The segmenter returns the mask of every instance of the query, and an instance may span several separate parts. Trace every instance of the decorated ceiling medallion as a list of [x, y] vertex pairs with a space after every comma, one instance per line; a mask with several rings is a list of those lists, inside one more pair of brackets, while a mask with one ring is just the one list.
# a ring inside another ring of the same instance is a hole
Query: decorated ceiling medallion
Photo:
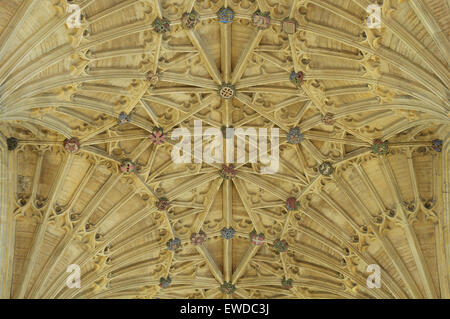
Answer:
[[193, 11], [189, 13], [187, 12], [183, 13], [181, 20], [182, 27], [185, 29], [192, 29], [196, 26], [199, 21], [199, 16], [197, 12], [195, 11]]
[[287, 18], [282, 21], [282, 31], [286, 32], [288, 34], [294, 34], [296, 31], [297, 26], [297, 22], [295, 19], [291, 19]]
[[233, 238], [235, 233], [235, 231], [231, 226], [228, 228], [222, 228], [221, 232], [222, 238], [226, 239], [228, 240]]
[[234, 178], [237, 172], [234, 168], [233, 164], [229, 164], [229, 165], [224, 164], [223, 163], [222, 168], [219, 172], [220, 176], [224, 179], [230, 180], [230, 179]]
[[295, 84], [298, 89], [303, 83], [304, 75], [305, 74], [301, 71], [298, 72], [292, 71], [290, 75], [290, 81], [294, 84]]
[[271, 18], [270, 17], [270, 13], [268, 12], [262, 12], [258, 9], [257, 11], [253, 13], [252, 17], [252, 21], [253, 25], [257, 27], [259, 30], [263, 30], [268, 28], [269, 27]]
[[291, 279], [286, 279], [284, 276], [281, 281], [281, 285], [285, 288], [287, 289], [291, 289], [293, 286], [293, 280]]
[[166, 210], [169, 206], [169, 204], [170, 204], [168, 199], [164, 197], [163, 197], [158, 200], [157, 205], [158, 210], [162, 211]]
[[371, 147], [372, 154], [373, 153], [377, 155], [383, 155], [387, 154], [389, 150], [388, 143], [389, 142], [385, 141], [384, 142], [380, 139], [376, 139]]
[[[221, 130], [222, 134], [225, 139], [233, 138], [234, 134], [234, 130], [233, 126], [230, 126], [228, 127], [224, 125], [221, 128]], [[227, 132], [227, 128], [231, 130], [229, 130]]]
[[443, 145], [443, 141], [444, 140], [436, 139], [432, 141], [432, 148], [437, 152], [442, 152]]
[[235, 289], [236, 291], [235, 285], [230, 282], [225, 282], [221, 285], [220, 289], [222, 293], [230, 295], [234, 293]]
[[157, 145], [159, 145], [165, 142], [165, 136], [162, 128], [155, 127], [152, 132], [149, 138], [150, 138], [151, 142]]
[[18, 145], [18, 139], [13, 137], [9, 137], [11, 138], [7, 138], [7, 147], [9, 151], [12, 151], [16, 149]]
[[324, 176], [329, 176], [333, 173], [334, 169], [331, 163], [329, 162], [323, 162], [323, 163], [319, 165], [318, 169], [320, 173]]
[[192, 233], [190, 237], [191, 243], [194, 245], [202, 245], [206, 240], [206, 234], [202, 231], [201, 231], [197, 233]]
[[253, 245], [258, 246], [260, 246], [264, 244], [265, 237], [263, 233], [257, 234], [257, 233], [254, 229], [249, 235], [249, 237]]
[[156, 85], [160, 78], [159, 74], [158, 73], [148, 72], [146, 78], [147, 82], [149, 82], [151, 86], [152, 86]]
[[287, 134], [287, 142], [291, 144], [298, 144], [302, 142], [304, 138], [304, 134], [301, 133], [299, 129], [300, 128], [294, 127], [296, 128], [291, 128]]
[[118, 124], [120, 125], [125, 124], [130, 122], [130, 120], [131, 116], [124, 112], [121, 112], [119, 115], [118, 120]]
[[156, 33], [162, 34], [170, 31], [170, 23], [168, 19], [163, 17], [164, 18], [161, 18], [157, 17], [152, 24], [153, 27]]
[[288, 242], [287, 244], [286, 240], [276, 239], [273, 244], [273, 245], [277, 252], [281, 253], [286, 251], [288, 247]]
[[218, 18], [221, 23], [230, 23], [232, 22], [234, 17], [234, 13], [232, 9], [228, 8], [221, 8], [218, 12]]
[[126, 159], [122, 161], [120, 168], [121, 172], [125, 174], [130, 174], [134, 172], [135, 170], [135, 165], [131, 160], [127, 159]]
[[69, 153], [75, 153], [79, 151], [80, 147], [80, 143], [78, 139], [76, 138], [69, 138], [71, 139], [66, 139], [63, 144], [64, 145], [64, 149]]
[[326, 114], [322, 116], [322, 122], [326, 125], [330, 125], [330, 126], [335, 124], [335, 122], [334, 115], [331, 113], [326, 113]]
[[298, 210], [299, 206], [299, 202], [297, 201], [295, 197], [291, 197], [286, 200], [286, 207], [288, 211]]
[[230, 99], [234, 98], [235, 94], [235, 88], [233, 85], [224, 83], [218, 87], [218, 92], [220, 96], [221, 97], [225, 99]]
[[170, 285], [172, 281], [170, 277], [169, 276], [166, 278], [160, 278], [160, 285], [158, 285], [162, 288], [166, 288], [170, 286], [168, 285]]
[[173, 251], [175, 251], [181, 247], [181, 240], [179, 238], [175, 238], [173, 239], [168, 241], [166, 245], [167, 245], [168, 250]]

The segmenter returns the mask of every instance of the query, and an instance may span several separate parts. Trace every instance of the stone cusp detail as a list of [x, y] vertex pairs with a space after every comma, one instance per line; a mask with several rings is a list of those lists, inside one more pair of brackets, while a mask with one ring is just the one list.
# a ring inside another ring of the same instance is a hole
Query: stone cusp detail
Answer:
[[222, 8], [218, 11], [217, 15], [218, 15], [219, 22], [224, 23], [232, 23], [234, 18], [234, 13], [232, 9], [228, 8]]
[[197, 232], [199, 233], [192, 233], [190, 237], [191, 243], [194, 245], [201, 245], [205, 242], [207, 238], [206, 234], [202, 231]]
[[261, 12], [259, 9], [253, 13], [252, 18], [252, 24], [255, 26], [260, 30], [262, 30], [267, 29], [270, 25], [271, 18], [269, 12]]
[[69, 153], [73, 153], [71, 154], [78, 152], [80, 148], [80, 143], [78, 139], [76, 138], [69, 138], [71, 139], [66, 139], [63, 144], [64, 145], [64, 149]]

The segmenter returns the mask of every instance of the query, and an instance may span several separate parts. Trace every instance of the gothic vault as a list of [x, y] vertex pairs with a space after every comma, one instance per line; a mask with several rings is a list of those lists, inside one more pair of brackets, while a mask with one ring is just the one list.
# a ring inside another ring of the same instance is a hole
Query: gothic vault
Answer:
[[[450, 298], [449, 109], [450, 12], [447, 0], [95, 0], [0, 0], [0, 294], [2, 298]], [[224, 131], [223, 141], [230, 139], [224, 128], [279, 128], [279, 170], [273, 174], [262, 174], [260, 162], [228, 163], [173, 163], [170, 155], [177, 141], [170, 137], [174, 129], [194, 130], [194, 121], [202, 121], [204, 129], [215, 127]], [[67, 279], [74, 264], [81, 270], [80, 288], [70, 286]], [[374, 269], [379, 269], [379, 288], [366, 284]], [[366, 10], [370, 7], [379, 8], [380, 20]]]

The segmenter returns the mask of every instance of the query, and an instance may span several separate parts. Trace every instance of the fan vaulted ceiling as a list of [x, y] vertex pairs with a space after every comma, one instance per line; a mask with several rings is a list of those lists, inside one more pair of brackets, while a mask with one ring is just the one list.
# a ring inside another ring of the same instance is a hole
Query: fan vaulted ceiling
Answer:
[[[366, 8], [373, 2], [365, 0], [184, 0], [0, 0], [0, 78], [1, 212], [1, 297], [13, 298], [450, 298], [449, 277], [449, 109], [448, 105], [450, 13], [447, 0], [385, 0], [382, 6], [382, 26], [378, 29], [368, 28]], [[274, 175], [261, 174], [259, 163], [235, 163], [236, 175], [226, 180], [220, 175], [221, 163], [175, 164], [171, 159], [173, 144], [169, 133], [180, 127], [193, 131], [195, 119], [203, 121], [203, 127], [280, 128], [280, 168]], [[66, 268], [74, 264], [81, 268], [81, 288], [68, 288]], [[366, 284], [368, 264], [381, 268], [381, 288], [370, 288]], [[68, 28], [69, 6], [75, 4], [81, 9], [81, 26]], [[252, 25], [252, 14], [270, 12], [270, 26], [265, 29]], [[221, 23], [216, 14], [223, 6], [234, 11], [233, 22]], [[182, 20], [183, 12], [197, 12], [198, 23], [190, 30]], [[220, 84], [233, 84], [234, 96], [228, 100], [217, 94]], [[304, 138], [299, 144], [288, 143], [290, 129], [298, 128]], [[296, 32], [288, 34], [282, 25], [285, 18], [297, 20]], [[153, 21], [167, 17], [170, 30], [160, 33]], [[77, 138], [80, 150], [72, 154], [64, 141]], [[155, 127], [163, 129], [165, 141], [149, 138]], [[290, 81], [291, 71], [304, 77], [300, 86]], [[130, 159], [132, 173], [121, 171], [123, 160]], [[317, 169], [324, 163], [332, 164], [332, 173]], [[251, 241], [248, 234], [254, 230], [262, 237]]]

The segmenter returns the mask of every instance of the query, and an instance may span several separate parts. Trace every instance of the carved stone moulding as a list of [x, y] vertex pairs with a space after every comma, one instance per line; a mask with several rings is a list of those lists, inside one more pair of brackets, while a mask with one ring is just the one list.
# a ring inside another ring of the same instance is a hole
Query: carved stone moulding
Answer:
[[276, 239], [273, 244], [273, 245], [275, 249], [278, 253], [281, 253], [286, 251], [288, 247], [288, 244], [286, 240]]
[[327, 114], [323, 115], [322, 119], [322, 123], [324, 123], [326, 125], [330, 125], [330, 126], [335, 124], [335, 122], [334, 115], [331, 113], [325, 113]]
[[432, 146], [433, 150], [435, 150], [437, 152], [442, 152], [443, 144], [443, 140], [438, 139], [434, 139], [432, 142]]
[[131, 118], [131, 116], [124, 112], [121, 112], [119, 115], [118, 120], [118, 124], [121, 125], [125, 124], [130, 122]]
[[168, 276], [167, 278], [163, 278], [163, 277], [160, 278], [160, 282], [159, 286], [162, 288], [168, 288], [172, 281], [170, 277]]
[[219, 86], [218, 91], [220, 97], [224, 99], [231, 99], [235, 97], [235, 88], [233, 85], [225, 83], [223, 83], [223, 84]]
[[250, 240], [254, 246], [260, 246], [264, 244], [265, 236], [263, 233], [259, 233], [259, 235], [254, 229], [249, 235]]
[[220, 176], [224, 179], [229, 180], [233, 179], [236, 175], [237, 171], [234, 169], [234, 165], [233, 164], [229, 164], [229, 165], [224, 164], [223, 163], [222, 168], [219, 172]]
[[120, 169], [122, 173], [129, 174], [133, 173], [135, 170], [135, 165], [131, 160], [127, 159], [126, 159], [124, 160], [123, 160], [120, 166]]
[[295, 84], [298, 89], [303, 83], [304, 75], [305, 74], [301, 71], [298, 72], [292, 71], [290, 75], [290, 81], [294, 84]]
[[287, 18], [282, 21], [282, 31], [286, 32], [288, 34], [294, 34], [296, 31], [297, 26], [297, 22], [295, 19], [291, 19]]
[[386, 155], [389, 151], [388, 141], [383, 141], [380, 139], [375, 139], [373, 145], [371, 146], [371, 150], [373, 154], [380, 155]]
[[[234, 130], [233, 126], [228, 126], [223, 125], [221, 128], [221, 130], [222, 134], [225, 139], [229, 139], [234, 137]], [[227, 131], [228, 127], [230, 130]]]
[[331, 163], [326, 161], [326, 162], [321, 163], [318, 168], [319, 172], [324, 176], [330, 176], [334, 171], [334, 169]]
[[170, 240], [166, 243], [168, 250], [173, 251], [175, 251], [181, 248], [181, 240], [179, 238], [175, 237], [175, 238]]
[[224, 227], [221, 231], [222, 238], [226, 239], [228, 240], [233, 238], [235, 233], [235, 230], [230, 226], [231, 227], [227, 228]]
[[170, 31], [170, 21], [166, 18], [161, 18], [158, 17], [153, 21], [152, 25], [156, 33], [162, 34]]
[[69, 153], [77, 153], [80, 149], [80, 143], [78, 139], [73, 137], [69, 139], [66, 139], [63, 143], [64, 149]]
[[296, 199], [295, 197], [291, 197], [286, 200], [286, 207], [288, 211], [298, 210], [300, 204], [299, 203]]
[[299, 129], [300, 128], [294, 127], [296, 128], [291, 128], [287, 134], [287, 142], [291, 144], [298, 144], [302, 142], [304, 138], [304, 134], [301, 133]]
[[252, 18], [252, 24], [260, 30], [262, 30], [267, 29], [270, 25], [271, 18], [269, 12], [261, 12], [259, 9], [253, 13]]
[[192, 233], [190, 237], [191, 243], [194, 245], [201, 245], [205, 242], [207, 238], [206, 234], [202, 231], [201, 231], [197, 233]]
[[283, 287], [287, 289], [291, 289], [293, 286], [293, 280], [291, 279], [286, 279], [284, 276], [281, 281], [282, 288]]
[[157, 145], [163, 144], [165, 141], [165, 136], [162, 128], [156, 127], [155, 127], [149, 137], [152, 143], [156, 144]]
[[183, 13], [181, 20], [182, 27], [185, 29], [192, 29], [198, 24], [199, 20], [199, 16], [197, 12], [195, 11], [193, 11], [189, 13], [187, 12]]
[[7, 147], [9, 151], [12, 151], [16, 149], [18, 145], [18, 139], [13, 137], [9, 137], [11, 138], [7, 138]]
[[233, 10], [229, 8], [222, 8], [218, 11], [217, 15], [218, 15], [219, 22], [224, 23], [231, 23], [233, 22], [234, 14]]
[[158, 210], [162, 211], [166, 210], [169, 206], [170, 203], [168, 199], [164, 197], [163, 197], [159, 199], [156, 205], [158, 209]]
[[230, 295], [233, 294], [236, 289], [235, 285], [230, 282], [224, 282], [220, 287], [220, 289], [222, 293]]

